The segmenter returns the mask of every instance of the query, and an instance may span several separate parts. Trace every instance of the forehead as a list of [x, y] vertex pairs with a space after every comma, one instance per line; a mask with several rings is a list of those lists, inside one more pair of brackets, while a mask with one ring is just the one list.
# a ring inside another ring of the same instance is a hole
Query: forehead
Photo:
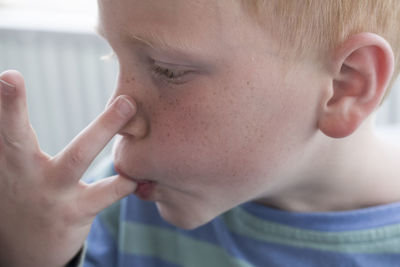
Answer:
[[98, 0], [99, 6], [99, 27], [109, 34], [114, 33], [132, 36], [137, 39], [151, 39], [158, 43], [172, 44], [181, 48], [203, 49], [207, 47], [214, 48], [225, 41], [235, 37], [230, 35], [238, 34], [232, 29], [238, 29], [232, 25], [241, 19], [242, 13], [236, 1], [226, 0], [157, 0]]

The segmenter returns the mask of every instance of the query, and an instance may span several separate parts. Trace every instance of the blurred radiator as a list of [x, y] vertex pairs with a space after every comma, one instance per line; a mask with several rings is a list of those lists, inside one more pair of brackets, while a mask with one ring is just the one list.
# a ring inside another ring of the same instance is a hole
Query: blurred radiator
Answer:
[[37, 133], [42, 149], [48, 153], [53, 155], [61, 149], [81, 130], [94, 118], [100, 113], [113, 89], [117, 71], [117, 62], [100, 60], [101, 56], [109, 53], [110, 49], [104, 41], [93, 34], [87, 33], [80, 33], [44, 31], [16, 29], [0, 29], [0, 71], [7, 69], [18, 69], [26, 78], [28, 101], [31, 121]]
[[[110, 52], [110, 49], [105, 42], [93, 34], [87, 33], [79, 33], [47, 31], [41, 31], [30, 29], [0, 29], [0, 70], [11, 69], [17, 69], [24, 74], [28, 88], [28, 101], [32, 124], [36, 130], [42, 149], [53, 155], [62, 148], [102, 110], [113, 88], [117, 72], [117, 64], [113, 61], [100, 61], [101, 56]], [[394, 89], [389, 99], [379, 111], [378, 124], [384, 124], [400, 122], [400, 94], [398, 89]]]

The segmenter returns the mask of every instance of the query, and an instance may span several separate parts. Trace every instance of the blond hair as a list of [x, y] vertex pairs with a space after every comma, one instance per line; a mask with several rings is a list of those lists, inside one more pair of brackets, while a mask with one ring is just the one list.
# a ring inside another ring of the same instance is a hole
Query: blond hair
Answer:
[[376, 33], [387, 40], [392, 47], [395, 57], [395, 70], [390, 87], [399, 73], [400, 35], [399, 29], [400, 25], [400, 0], [242, 0], [242, 4], [245, 10], [249, 12], [263, 28], [267, 28], [272, 37], [279, 42], [281, 47], [290, 48], [285, 50], [290, 52], [289, 56], [293, 56], [297, 59], [312, 55], [319, 57], [325, 57], [350, 36], [357, 33], [366, 32]]

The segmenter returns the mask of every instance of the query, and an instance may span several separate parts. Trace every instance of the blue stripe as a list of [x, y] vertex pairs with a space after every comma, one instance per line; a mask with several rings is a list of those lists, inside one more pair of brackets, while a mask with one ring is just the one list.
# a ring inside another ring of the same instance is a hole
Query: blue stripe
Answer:
[[334, 212], [319, 212], [311, 213], [291, 212], [274, 209], [252, 202], [241, 205], [244, 209], [255, 216], [268, 221], [286, 225], [303, 229], [332, 232], [339, 231], [345, 231], [362, 230], [397, 224], [400, 222], [400, 202], [357, 210]]
[[160, 215], [156, 206], [154, 202], [143, 201], [139, 199], [134, 195], [130, 195], [125, 199], [121, 202], [121, 212], [124, 216], [122, 219], [125, 221], [132, 221], [155, 226], [158, 226], [171, 229], [175, 227], [163, 220]]
[[164, 221], [161, 217], [154, 203], [142, 201], [134, 196], [130, 196], [125, 201], [120, 203], [122, 208], [121, 213], [123, 216], [122, 221], [141, 223], [145, 225], [160, 227], [168, 230], [175, 231], [177, 235], [183, 235], [199, 241], [206, 242], [224, 248], [229, 255], [239, 259], [244, 259], [241, 255], [237, 253], [234, 246], [232, 246], [231, 233], [222, 218], [218, 217], [209, 223], [193, 230], [184, 230], [176, 227]]
[[383, 266], [388, 267], [393, 266], [400, 266], [400, 254], [351, 254], [323, 251], [319, 251], [311, 249], [295, 247], [273, 243], [265, 242], [247, 238], [236, 234], [231, 234], [232, 241], [231, 246], [237, 251], [236, 256], [240, 257], [255, 266], [269, 266], [290, 267], [294, 266], [299, 267], [322, 266], [326, 267], [347, 266], [355, 266], [370, 267]]
[[94, 221], [87, 239], [88, 243], [87, 252], [85, 256], [85, 260], [84, 267], [105, 267], [114, 266], [117, 261], [116, 257], [118, 252], [117, 247], [116, 241], [105, 225], [101, 221], [99, 216], [97, 216]]
[[[365, 254], [345, 254], [338, 252], [323, 251], [285, 245], [256, 240], [245, 236], [236, 234], [228, 231], [225, 223], [219, 217], [211, 222], [197, 229], [191, 231], [187, 231], [175, 228], [162, 220], [154, 203], [146, 202], [143, 207], [141, 201], [134, 197], [129, 204], [128, 210], [124, 211], [123, 214], [127, 214], [126, 218], [130, 221], [139, 222], [150, 225], [161, 227], [166, 229], [175, 230], [178, 234], [182, 234], [196, 239], [223, 247], [227, 251], [229, 255], [248, 262], [256, 266], [262, 266], [266, 261], [272, 264], [276, 263], [276, 266], [284, 266], [282, 262], [286, 262], [288, 266], [306, 266], [317, 263], [317, 267], [320, 261], [326, 265], [326, 262], [364, 264], [361, 266], [373, 266], [370, 262], [384, 261], [389, 264], [395, 260], [400, 261], [400, 255], [388, 254], [384, 256]], [[242, 206], [248, 211], [249, 204]]]
[[[119, 267], [136, 267], [134, 266], [141, 267], [179, 267], [179, 266], [162, 260], [154, 257], [149, 257], [141, 255], [131, 254], [120, 253], [119, 257], [120, 257], [121, 261], [120, 262]], [[110, 265], [110, 267], [113, 266], [114, 265]]]
[[158, 211], [155, 204], [151, 202], [146, 202], [139, 199], [134, 196], [129, 196], [127, 200], [121, 203], [123, 217], [122, 220], [130, 222], [135, 222], [151, 226], [163, 227], [162, 228], [175, 231], [186, 236], [189, 236], [198, 240], [205, 241], [210, 243], [217, 244], [221, 243], [219, 235], [227, 230], [224, 223], [222, 222], [220, 218], [216, 218], [211, 222], [193, 230], [186, 230], [178, 228], [170, 224], [163, 220]]

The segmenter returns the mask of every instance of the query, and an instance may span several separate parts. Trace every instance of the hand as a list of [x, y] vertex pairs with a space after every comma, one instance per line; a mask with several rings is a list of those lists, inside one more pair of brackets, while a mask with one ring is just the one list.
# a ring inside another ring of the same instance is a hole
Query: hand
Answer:
[[79, 180], [95, 157], [120, 129], [129, 121], [136, 111], [132, 99], [126, 96], [120, 96], [64, 149], [56, 156], [52, 158], [40, 150], [37, 139], [28, 118], [25, 87], [23, 78], [17, 71], [8, 71], [0, 75], [0, 217], [0, 266], [42, 266], [63, 266], [80, 250], [88, 234], [92, 221], [98, 212], [135, 190], [136, 184], [132, 181], [120, 176], [113, 176], [94, 184], [86, 184]]

